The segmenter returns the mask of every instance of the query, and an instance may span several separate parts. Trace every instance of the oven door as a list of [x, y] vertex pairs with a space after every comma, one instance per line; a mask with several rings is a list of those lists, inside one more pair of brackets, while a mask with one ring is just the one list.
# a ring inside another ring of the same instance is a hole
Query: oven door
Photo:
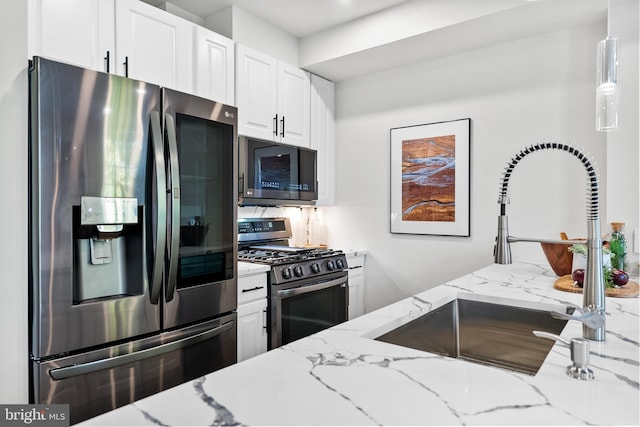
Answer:
[[342, 272], [329, 276], [325, 276], [321, 282], [317, 279], [283, 285], [271, 286], [270, 307], [269, 349], [276, 348], [346, 321], [348, 317], [348, 272]]

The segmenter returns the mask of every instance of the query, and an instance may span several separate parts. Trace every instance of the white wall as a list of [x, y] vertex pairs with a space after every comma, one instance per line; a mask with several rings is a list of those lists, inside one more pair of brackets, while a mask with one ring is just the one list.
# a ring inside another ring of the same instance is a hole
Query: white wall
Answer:
[[[639, 100], [640, 88], [638, 80], [640, 76], [639, 61], [640, 42], [639, 25], [640, 3], [636, 0], [619, 0], [612, 5], [610, 31], [612, 36], [619, 38], [621, 43], [619, 81], [621, 93], [619, 116], [619, 129], [607, 134], [607, 201], [606, 205], [607, 221], [625, 222], [628, 242], [628, 251], [632, 251], [633, 230], [639, 227], [639, 217], [640, 195], [638, 190], [640, 155], [640, 115]], [[629, 263], [637, 262], [639, 254], [629, 254]]]
[[27, 3], [23, 0], [8, 0], [3, 3], [4, 10], [12, 12], [0, 14], [0, 111], [0, 120], [2, 155], [2, 166], [0, 170], [0, 192], [2, 196], [0, 230], [2, 241], [0, 245], [0, 284], [2, 291], [0, 302], [0, 342], [3, 346], [0, 367], [0, 402], [4, 404], [15, 403], [28, 403], [28, 373], [27, 368], [28, 350], [27, 285], [27, 75]]
[[299, 63], [298, 50], [298, 40], [294, 37], [280, 29], [266, 22], [259, 19], [236, 6], [232, 6], [208, 17], [205, 21], [205, 25], [212, 30], [232, 39], [237, 43], [245, 45], [297, 67]]
[[[603, 21], [492, 46], [338, 83], [336, 89], [336, 206], [326, 211], [330, 244], [336, 248], [368, 249], [366, 305], [368, 311], [492, 263], [492, 254], [499, 212], [498, 187], [501, 172], [514, 154], [529, 144], [551, 140], [577, 145], [587, 152], [599, 167], [602, 189], [606, 188], [606, 135], [594, 130], [595, 46], [607, 32]], [[470, 238], [389, 234], [389, 128], [464, 118], [471, 118], [471, 234]], [[558, 238], [562, 230], [572, 237], [586, 237], [586, 174], [582, 165], [570, 155], [556, 151], [543, 151], [531, 155], [518, 165], [510, 182], [511, 204], [508, 209], [511, 234], [516, 236]], [[512, 244], [515, 259], [545, 259], [537, 243]], [[638, 184], [631, 181], [629, 191], [638, 193]], [[603, 230], [609, 227], [603, 218]]]

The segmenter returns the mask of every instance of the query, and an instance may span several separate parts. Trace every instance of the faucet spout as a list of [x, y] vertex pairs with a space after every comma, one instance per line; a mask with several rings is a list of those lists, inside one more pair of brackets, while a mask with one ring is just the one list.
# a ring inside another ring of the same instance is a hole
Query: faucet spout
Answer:
[[508, 187], [510, 177], [517, 164], [527, 155], [540, 150], [555, 149], [563, 151], [573, 155], [584, 165], [587, 171], [588, 202], [587, 207], [587, 217], [588, 235], [586, 243], [587, 249], [587, 263], [583, 285], [583, 313], [594, 313], [589, 316], [577, 317], [572, 320], [591, 319], [595, 316], [601, 318], [601, 322], [583, 322], [583, 338], [599, 341], [605, 341], [605, 286], [602, 255], [602, 243], [600, 231], [598, 178], [594, 167], [588, 157], [575, 147], [569, 145], [557, 143], [541, 143], [527, 147], [514, 156], [506, 167], [502, 177], [499, 196], [500, 214], [498, 221], [498, 230], [494, 250], [494, 262], [500, 264], [510, 264], [512, 260], [510, 243], [518, 241], [539, 241], [535, 239], [519, 239], [509, 236], [506, 206], [509, 202]]

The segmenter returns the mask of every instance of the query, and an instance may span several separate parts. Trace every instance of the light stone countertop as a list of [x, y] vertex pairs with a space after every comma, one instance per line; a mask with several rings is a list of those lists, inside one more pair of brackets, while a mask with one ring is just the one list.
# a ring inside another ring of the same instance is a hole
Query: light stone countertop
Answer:
[[250, 276], [267, 272], [270, 270], [270, 266], [265, 264], [254, 263], [246, 262], [237, 262], [238, 277], [240, 278]]
[[[486, 296], [491, 300], [509, 299], [538, 304], [582, 304], [582, 295], [552, 289], [556, 277], [547, 264], [521, 263], [509, 265], [492, 265], [327, 330], [86, 421], [84, 425], [476, 425], [640, 425], [640, 368], [639, 298], [606, 298], [607, 334], [605, 342], [591, 342], [591, 366], [595, 374], [594, 381], [575, 380], [565, 375], [565, 367], [570, 363], [569, 348], [556, 343], [537, 374], [533, 376], [481, 365], [376, 341], [370, 338], [418, 316], [461, 294]], [[561, 335], [568, 339], [581, 336], [582, 325], [570, 320]]]

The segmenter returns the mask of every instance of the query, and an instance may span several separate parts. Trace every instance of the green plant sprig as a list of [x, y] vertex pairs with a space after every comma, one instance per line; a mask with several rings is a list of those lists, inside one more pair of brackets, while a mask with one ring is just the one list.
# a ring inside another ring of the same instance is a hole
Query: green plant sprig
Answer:
[[615, 286], [613, 279], [612, 271], [610, 267], [605, 265], [604, 267], [603, 265], [603, 274], [606, 288], [614, 288]]
[[[577, 243], [570, 246], [568, 250], [573, 253], [582, 255], [586, 256], [587, 252], [587, 247], [586, 245], [581, 243]], [[603, 254], [610, 254], [611, 252], [609, 248], [603, 246], [602, 249]]]
[[[603, 274], [606, 288], [612, 288], [616, 286], [613, 281], [613, 277], [611, 268], [607, 265], [603, 265]], [[575, 254], [586, 256], [587, 252], [587, 248], [585, 244], [574, 244], [569, 247], [569, 251]], [[609, 248], [603, 246], [603, 254], [610, 254]]]

